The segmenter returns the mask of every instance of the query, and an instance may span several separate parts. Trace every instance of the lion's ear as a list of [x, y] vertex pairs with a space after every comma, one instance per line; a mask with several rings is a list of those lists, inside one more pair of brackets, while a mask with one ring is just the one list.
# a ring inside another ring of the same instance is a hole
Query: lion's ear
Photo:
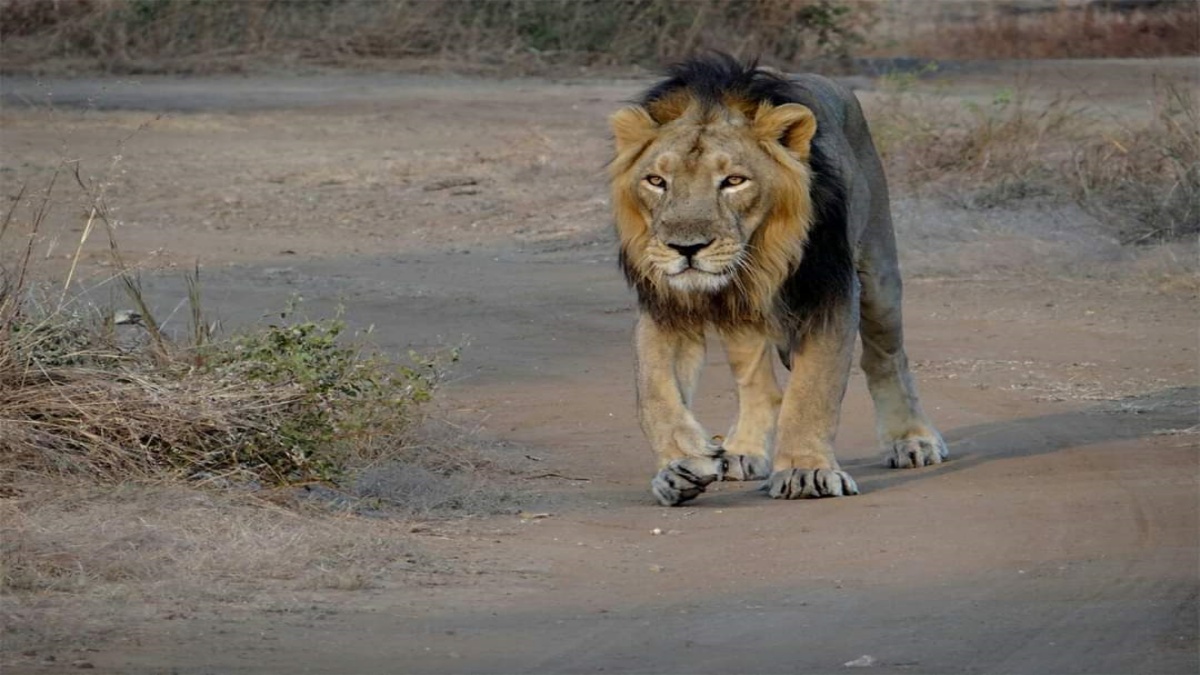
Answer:
[[618, 111], [610, 117], [610, 124], [614, 134], [617, 154], [619, 154], [630, 148], [642, 146], [652, 138], [655, 132], [657, 125], [646, 110], [639, 106], [629, 106]]
[[807, 159], [811, 151], [811, 142], [817, 127], [815, 116], [809, 108], [800, 104], [788, 103], [777, 106], [762, 103], [756, 113], [753, 123], [754, 132], [762, 142], [778, 142], [802, 159]]

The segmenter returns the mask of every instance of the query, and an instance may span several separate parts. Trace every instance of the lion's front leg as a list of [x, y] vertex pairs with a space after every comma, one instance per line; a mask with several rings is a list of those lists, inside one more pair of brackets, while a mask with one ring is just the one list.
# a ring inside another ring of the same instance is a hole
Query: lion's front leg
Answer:
[[778, 435], [772, 473], [767, 484], [768, 493], [772, 498], [789, 499], [843, 496], [858, 494], [858, 487], [849, 474], [841, 470], [834, 454], [833, 443], [839, 419], [842, 400], [845, 392], [853, 350], [853, 312], [847, 312], [847, 316], [837, 318], [801, 337], [791, 352], [791, 374], [784, 396], [778, 424]]
[[637, 400], [639, 422], [657, 457], [660, 469], [675, 460], [687, 457], [710, 457], [720, 453], [720, 449], [694, 417], [690, 409], [691, 401], [705, 356], [704, 335], [666, 330], [644, 314], [637, 323], [634, 342], [636, 358]]
[[704, 359], [704, 335], [667, 329], [657, 324], [650, 316], [642, 314], [635, 329], [634, 342], [636, 358], [637, 404], [640, 424], [657, 457], [659, 472], [652, 481], [652, 491], [661, 504], [676, 505], [695, 497], [719, 476], [722, 462], [715, 459], [724, 453], [693, 416], [690, 405]]

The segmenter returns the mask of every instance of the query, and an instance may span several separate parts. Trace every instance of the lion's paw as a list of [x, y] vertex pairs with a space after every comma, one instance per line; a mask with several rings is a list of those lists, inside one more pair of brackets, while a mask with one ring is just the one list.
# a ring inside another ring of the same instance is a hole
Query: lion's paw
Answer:
[[892, 468], [915, 468], [942, 463], [948, 456], [948, 450], [944, 441], [937, 431], [915, 434], [906, 437], [893, 440], [889, 449], [885, 450], [884, 461], [886, 465]]
[[660, 503], [665, 506], [675, 506], [695, 498], [700, 494], [723, 473], [727, 460], [721, 457], [689, 457], [673, 461], [658, 472], [651, 482], [651, 491]]
[[728, 461], [723, 472], [717, 480], [738, 481], [762, 480], [768, 478], [771, 472], [771, 460], [763, 455], [747, 455], [726, 453], [720, 457]]
[[673, 461], [664, 468], [651, 480], [651, 491], [663, 506], [675, 506], [695, 498], [713, 482], [727, 480], [736, 481], [765, 479], [769, 474], [770, 461], [762, 456], [722, 454], [712, 457], [689, 457]]
[[849, 474], [839, 469], [800, 469], [794, 468], [773, 472], [765, 486], [770, 497], [777, 499], [796, 499], [847, 496], [859, 494], [859, 490], [855, 481]]

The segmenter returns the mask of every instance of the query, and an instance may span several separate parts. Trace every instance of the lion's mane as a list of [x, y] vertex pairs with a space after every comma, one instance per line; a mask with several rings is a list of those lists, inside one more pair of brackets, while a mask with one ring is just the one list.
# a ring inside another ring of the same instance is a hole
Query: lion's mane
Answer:
[[[787, 342], [801, 338], [811, 324], [825, 320], [830, 310], [854, 297], [854, 272], [846, 218], [848, 205], [842, 176], [836, 174], [823, 141], [833, 120], [819, 118], [810, 156], [802, 163], [773, 155], [778, 172], [787, 172], [772, 195], [773, 209], [748, 243], [748, 257], [729, 286], [710, 294], [682, 293], [667, 286], [644, 260], [644, 251], [651, 229], [637, 204], [633, 188], [638, 178], [628, 175], [653, 139], [616, 157], [610, 165], [615, 224], [620, 243], [620, 264], [629, 284], [636, 290], [640, 306], [661, 325], [694, 333], [711, 324], [724, 331], [751, 328], [772, 332]], [[723, 114], [728, 107], [748, 115], [762, 104], [806, 103], [787, 79], [724, 55], [714, 55], [672, 67], [666, 79], [651, 89], [638, 102], [657, 126], [676, 120], [691, 106], [700, 106], [706, 115]], [[782, 143], [767, 152], [787, 153]]]

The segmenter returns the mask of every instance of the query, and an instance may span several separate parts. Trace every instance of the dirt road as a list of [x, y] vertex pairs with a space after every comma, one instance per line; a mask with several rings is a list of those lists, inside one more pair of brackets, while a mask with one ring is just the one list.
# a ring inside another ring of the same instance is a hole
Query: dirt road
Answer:
[[[7, 174], [48, 169], [67, 146], [99, 173], [114, 153], [114, 137], [134, 131], [172, 88], [189, 86], [224, 92], [203, 104], [183, 105], [124, 144], [118, 170], [107, 175], [127, 250], [161, 268], [202, 258], [206, 302], [232, 324], [274, 311], [297, 292], [317, 314], [340, 302], [388, 348], [424, 347], [471, 338], [456, 380], [446, 391], [458, 416], [515, 447], [549, 518], [489, 517], [413, 534], [431, 554], [456, 560], [456, 572], [419, 584], [383, 575], [365, 590], [275, 590], [270, 602], [191, 601], [178, 618], [162, 619], [163, 607], [113, 604], [107, 626], [88, 635], [86, 659], [104, 673], [240, 673], [783, 672], [1190, 673], [1198, 670], [1197, 311], [1194, 294], [1158, 282], [1161, 260], [1178, 252], [1123, 250], [1070, 206], [1037, 204], [997, 211], [964, 211], [938, 201], [900, 197], [896, 211], [907, 272], [906, 331], [926, 407], [951, 443], [951, 463], [898, 473], [878, 464], [870, 405], [860, 373], [852, 380], [839, 437], [840, 457], [864, 491], [856, 498], [787, 503], [768, 500], [750, 485], [725, 484], [680, 509], [654, 507], [647, 489], [653, 463], [634, 419], [629, 335], [634, 305], [617, 272], [603, 202], [604, 116], [641, 83], [435, 82], [402, 79], [325, 83], [141, 83], [111, 111], [29, 110], [6, 104], [3, 131]], [[713, 348], [701, 390], [700, 417], [716, 432], [730, 421], [734, 404], [721, 350]], [[302, 109], [233, 103], [273, 87], [307, 91]], [[168, 272], [146, 279], [164, 309], [182, 297], [177, 275]], [[8, 672], [74, 671], [69, 661], [13, 656]], [[9, 83], [5, 95], [26, 97], [69, 85]]]

